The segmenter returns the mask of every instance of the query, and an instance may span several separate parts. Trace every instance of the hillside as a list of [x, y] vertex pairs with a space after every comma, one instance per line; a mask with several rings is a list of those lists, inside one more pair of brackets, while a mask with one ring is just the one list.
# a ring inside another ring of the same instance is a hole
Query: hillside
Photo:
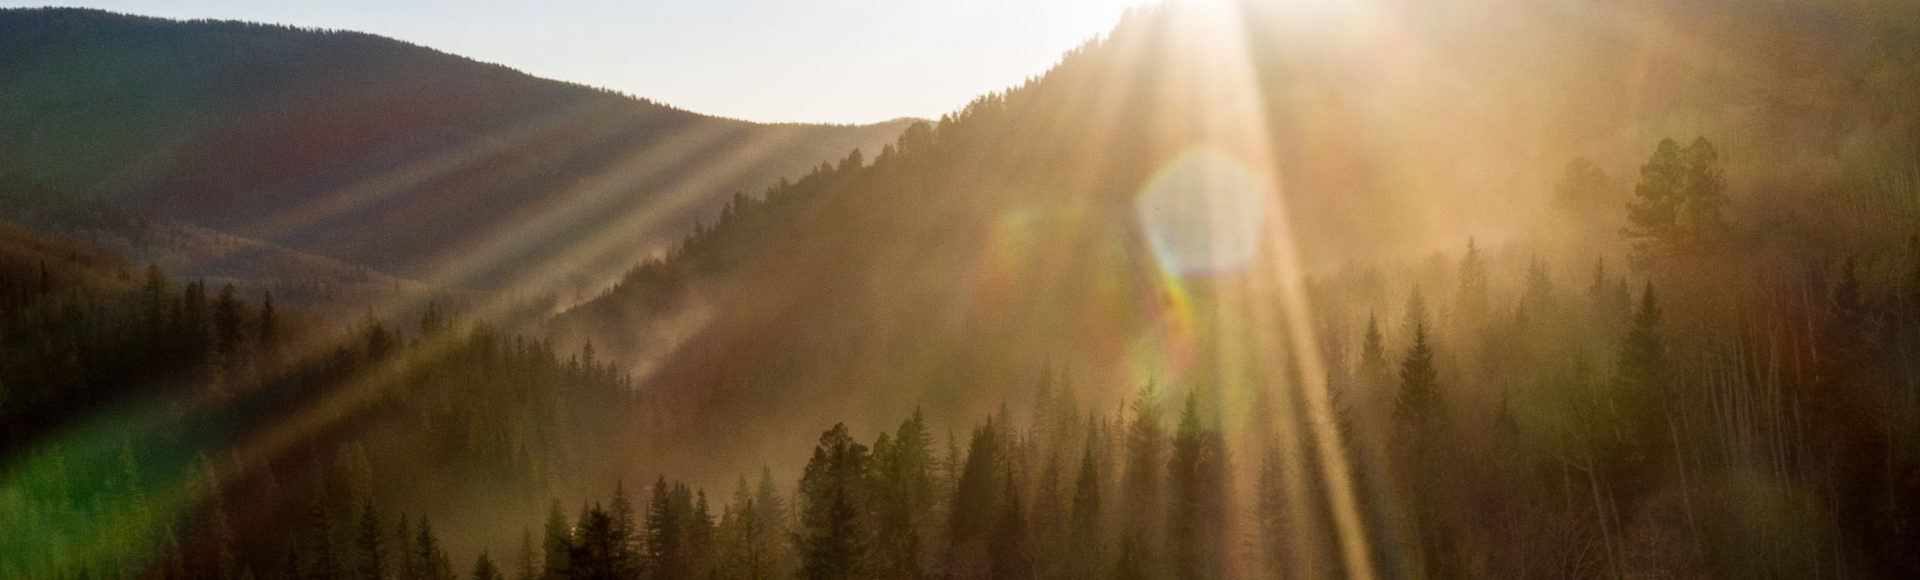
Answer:
[[532, 280], [537, 290], [594, 288], [646, 249], [677, 238], [736, 191], [757, 190], [856, 148], [872, 148], [898, 134], [904, 121], [865, 126], [769, 125], [709, 117], [606, 91], [532, 77], [510, 69], [367, 34], [218, 21], [183, 22], [73, 9], [0, 10], [0, 108], [0, 173], [16, 172], [59, 188], [157, 213], [208, 228], [443, 286], [497, 288]]
[[[665, 260], [636, 267], [613, 291], [560, 317], [556, 332], [630, 366], [653, 414], [637, 439], [650, 468], [702, 477], [719, 465], [747, 472], [776, 448], [797, 459], [823, 424], [843, 420], [854, 434], [879, 432], [920, 406], [934, 425], [962, 425], [1010, 402], [1017, 423], [1037, 385], [1064, 369], [1091, 410], [1122, 409], [1142, 384], [1199, 395], [1202, 412], [1228, 428], [1242, 471], [1264, 454], [1315, 456], [1327, 381], [1359, 381], [1361, 330], [1377, 314], [1396, 361], [1427, 313], [1445, 351], [1436, 372], [1453, 390], [1442, 396], [1474, 442], [1498, 441], [1513, 415], [1560, 403], [1550, 385], [1574, 358], [1612, 365], [1629, 289], [1657, 283], [1694, 362], [1761, 337], [1717, 334], [1749, 318], [1823, 307], [1783, 301], [1828, 286], [1837, 256], [1864, 254], [1884, 281], [1905, 269], [1902, 233], [1914, 228], [1915, 110], [1915, 32], [1882, 6], [1832, 7], [1785, 3], [1725, 12], [1706, 4], [1462, 2], [1385, 2], [1348, 22], [1307, 21], [1283, 5], [1224, 20], [1205, 6], [1138, 11], [1042, 76], [907, 132], [877, 156], [855, 156], [735, 206]], [[1733, 254], [1666, 267], [1641, 260], [1622, 234], [1644, 165], [1664, 137], [1695, 143], [1691, 150], [1724, 187]], [[1376, 390], [1342, 394], [1368, 436], [1390, 437], [1396, 396]], [[1587, 308], [1564, 301], [1545, 331], [1539, 310], [1515, 312], [1551, 286], [1573, 296], [1591, 284], [1596, 323], [1575, 322]], [[1562, 171], [1586, 158], [1605, 175], [1593, 189], [1557, 187]], [[1488, 487], [1464, 484], [1449, 491], [1493, 501]], [[1321, 530], [1323, 557], [1339, 558], [1332, 530]], [[1511, 341], [1521, 335], [1542, 341], [1524, 357]], [[1668, 533], [1658, 522], [1628, 522], [1640, 533]], [[1506, 451], [1463, 444], [1489, 462]], [[1698, 365], [1690, 381], [1726, 370]], [[1690, 408], [1707, 424], [1710, 399]], [[1405, 306], [1424, 294], [1434, 308]], [[1503, 545], [1491, 531], [1473, 541]], [[1373, 386], [1392, 389], [1392, 370]]]
[[[1032, 381], [1048, 358], [1122, 397], [1132, 383], [1173, 375], [1192, 360], [1141, 360], [1138, 352], [1182, 351], [1203, 358], [1210, 315], [1202, 303], [1252, 286], [1350, 278], [1382, 267], [1445, 277], [1436, 248], [1454, 249], [1475, 235], [1524, 269], [1526, 252], [1556, 252], [1579, 264], [1625, 262], [1620, 226], [1635, 170], [1662, 135], [1704, 135], [1723, 147], [1734, 211], [1750, 221], [1779, 220], [1819, 233], [1806, 252], [1911, 219], [1914, 165], [1900, 154], [1920, 142], [1912, 106], [1893, 95], [1920, 80], [1899, 64], [1915, 57], [1914, 31], [1859, 11], [1784, 5], [1740, 15], [1714, 14], [1701, 7], [1628, 8], [1579, 3], [1584, 19], [1529, 2], [1462, 3], [1383, 5], [1391, 30], [1336, 26], [1313, 29], [1285, 7], [1254, 8], [1228, 25], [1203, 8], [1135, 11], [1108, 36], [1067, 55], [1045, 75], [907, 132], [880, 155], [849, 159], [737, 205], [668, 260], [636, 267], [612, 292], [561, 317], [560, 335], [591, 340], [669, 398], [722, 417], [763, 412], [806, 416], [818, 404], [887, 421], [917, 404], [975, 417]], [[1242, 181], [1281, 200], [1275, 207], [1234, 207], [1240, 196], [1185, 198], [1154, 194], [1155, 185]], [[1568, 210], [1554, 201], [1562, 167], [1575, 158], [1592, 158], [1612, 181]], [[1377, 289], [1325, 316], [1396, 310], [1398, 298]], [[1260, 232], [1254, 240], [1192, 238], [1196, 229]], [[1697, 57], [1702, 52], [1759, 55], [1728, 66]], [[1774, 59], [1784, 45], [1819, 51]], [[1404, 60], [1463, 64], [1416, 70]], [[1878, 79], [1871, 86], [1838, 82], [1856, 76]], [[1222, 259], [1218, 245], [1249, 243]], [[1290, 248], [1285, 260], [1269, 251], [1268, 242]], [[1380, 50], [1386, 40], [1419, 50]], [[1524, 77], [1535, 89], [1505, 91]]]
[[[359, 182], [300, 185], [340, 196], [267, 214], [238, 233], [323, 232], [336, 243], [408, 249], [413, 241], [343, 236], [506, 212], [422, 278], [440, 284], [515, 263], [508, 280], [561, 281], [577, 265], [625, 269], [614, 286], [535, 325], [437, 303], [295, 340], [268, 306], [151, 271], [69, 291], [34, 265], [71, 251], [0, 226], [0, 420], [21, 442], [0, 485], [1, 550], [0, 577], [115, 577], [452, 578], [471, 561], [474, 578], [659, 580], [685, 578], [1773, 578], [1920, 577], [1920, 323], [1920, 7], [1908, 2], [1505, 0], [1261, 2], [1171, 2], [1133, 10], [1038, 77], [791, 175], [711, 202], [714, 216], [655, 252], [597, 228], [666, 219], [651, 202], [625, 206], [626, 170], [699, 184], [733, 174], [724, 154], [682, 168], [682, 154], [730, 137], [667, 137], [657, 152], [623, 109], [665, 120], [684, 114], [603, 93], [542, 84], [579, 101], [482, 93], [451, 117], [494, 139], [477, 151], [423, 126], [417, 78], [480, 70], [448, 56], [349, 93], [333, 78], [317, 100], [393, 114], [327, 140], [428, 135], [396, 146], [420, 162], [354, 158]], [[160, 211], [134, 182], [195, 156], [269, 148], [259, 172], [220, 172], [237, 183], [331, 166], [337, 153], [223, 126], [239, 145], [190, 150], [164, 144], [150, 168], [94, 179], [59, 169], [93, 149], [76, 146], [21, 173]], [[216, 39], [268, 34], [390, 47], [354, 34], [139, 21], [161, 27], [231, 27]], [[475, 112], [505, 105], [554, 123], [504, 127]], [[518, 183], [573, 192], [507, 211]], [[254, 117], [277, 132], [317, 120], [300, 109]], [[126, 273], [130, 264], [86, 249], [85, 269]], [[216, 247], [247, 242], [164, 227]], [[105, 209], [70, 220], [125, 221]], [[36, 100], [60, 84], [42, 74]]]

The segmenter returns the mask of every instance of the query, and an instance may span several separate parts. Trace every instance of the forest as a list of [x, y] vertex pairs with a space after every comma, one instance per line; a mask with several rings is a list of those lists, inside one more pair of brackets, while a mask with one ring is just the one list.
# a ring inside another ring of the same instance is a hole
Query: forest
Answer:
[[[1920, 13], [1902, 4], [1660, 2], [1640, 4], [1443, 1], [1377, 3], [1394, 26], [1326, 26], [1267, 3], [1175, 3], [1130, 9], [1112, 31], [1067, 53], [1047, 72], [934, 120], [898, 123], [898, 136], [729, 197], [658, 252], [599, 239], [632, 267], [581, 300], [424, 283], [405, 298], [369, 293], [362, 309], [289, 300], [284, 281], [186, 274], [140, 263], [38, 220], [0, 224], [0, 578], [503, 580], [735, 578], [1905, 578], [1920, 570], [1920, 247]], [[74, 187], [28, 169], [0, 180], [0, 202]], [[560, 212], [605, 209], [595, 187]], [[87, 210], [119, 215], [108, 195]]]

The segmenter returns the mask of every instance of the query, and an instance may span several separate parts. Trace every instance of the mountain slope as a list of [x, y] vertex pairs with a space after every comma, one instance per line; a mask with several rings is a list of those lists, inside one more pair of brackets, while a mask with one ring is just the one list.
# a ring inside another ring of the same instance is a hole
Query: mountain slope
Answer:
[[[1624, 183], [1660, 136], [1705, 134], [1726, 145], [1731, 188], [1746, 192], [1737, 212], [1766, 212], [1772, 196], [1826, 206], [1820, 197], [1852, 180], [1897, 176], [1910, 169], [1896, 153], [1914, 144], [1912, 107], [1887, 104], [1913, 77], [1888, 78], [1871, 87], [1831, 82], [1872, 71], [1904, 71], [1914, 32], [1865, 12], [1784, 5], [1734, 17], [1690, 4], [1655, 7], [1462, 1], [1442, 4], [1380, 2], [1377, 13], [1303, 16], [1282, 5], [1223, 19], [1205, 6], [1134, 12], [1107, 37], [1068, 55], [1048, 74], [905, 134], [875, 159], [855, 157], [735, 206], [668, 259], [636, 268], [610, 293], [561, 317], [555, 331], [630, 365], [659, 412], [650, 460], [684, 472], [735, 462], [749, 470], [770, 443], [804, 441], [824, 415], [866, 432], [922, 404], [935, 424], [956, 424], [1023, 396], [1045, 367], [1069, 368], [1097, 405], [1113, 404], [1149, 379], [1216, 393], [1255, 391], [1247, 386], [1295, 370], [1285, 350], [1325, 346], [1255, 340], [1298, 324], [1328, 324], [1400, 309], [1400, 299], [1379, 292], [1340, 297], [1338, 310], [1282, 312], [1283, 288], [1353, 263], [1403, 265], [1427, 284], [1449, 284], [1449, 267], [1434, 247], [1455, 247], [1471, 235], [1547, 246], [1583, 235], [1606, 242], [1578, 249], [1573, 261], [1618, 255], [1623, 184], [1568, 226], [1549, 213], [1553, 179], [1569, 158], [1588, 155]], [[1701, 53], [1775, 55], [1783, 45], [1818, 51], [1789, 58], [1701, 58]], [[1228, 397], [1217, 404], [1241, 410], [1252, 402]], [[1812, 167], [1845, 167], [1845, 178]], [[1779, 86], [1807, 88], [1786, 99]]]
[[60, 188], [127, 203], [214, 229], [442, 285], [498, 288], [529, 279], [593, 287], [635, 250], [675, 238], [735, 191], [759, 189], [855, 148], [870, 147], [897, 134], [904, 121], [865, 126], [769, 125], [708, 117], [605, 91], [531, 77], [516, 71], [366, 34], [215, 21], [182, 22], [73, 9], [0, 10], [0, 92], [0, 173], [13, 171]]

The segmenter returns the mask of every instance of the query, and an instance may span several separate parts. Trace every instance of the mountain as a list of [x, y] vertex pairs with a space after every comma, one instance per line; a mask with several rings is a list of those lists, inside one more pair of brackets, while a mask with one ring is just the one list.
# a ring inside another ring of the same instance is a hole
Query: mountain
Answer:
[[[636, 267], [610, 292], [557, 318], [555, 334], [627, 364], [660, 417], [644, 434], [650, 463], [689, 473], [731, 463], [749, 469], [769, 445], [806, 440], [822, 416], [847, 421], [857, 434], [881, 428], [921, 404], [934, 424], [958, 424], [1023, 397], [1047, 369], [1069, 369], [1095, 407], [1117, 404], [1149, 380], [1221, 394], [1228, 408], [1248, 408], [1252, 383], [1293, 372], [1299, 342], [1271, 336], [1299, 324], [1350, 329], [1369, 312], [1399, 313], [1406, 288], [1452, 288], [1450, 257], [1431, 248], [1461, 248], [1472, 235], [1522, 272], [1529, 252], [1545, 252], [1580, 269], [1603, 257], [1617, 269], [1626, 250], [1619, 234], [1635, 171], [1660, 137], [1704, 135], [1722, 147], [1736, 219], [1820, 233], [1801, 247], [1810, 255], [1901, 227], [1919, 124], [1903, 94], [1916, 86], [1914, 29], [1874, 8], [1844, 9], [1787, 3], [1732, 14], [1700, 4], [1462, 2], [1390, 2], [1328, 14], [1254, 2], [1227, 18], [1205, 5], [1131, 11], [1110, 34], [1068, 54], [1048, 73], [931, 123], [913, 125], [875, 157], [853, 156], [754, 198], [738, 200], [670, 256]], [[1584, 214], [1555, 211], [1554, 182], [1574, 158], [1590, 158], [1612, 176]], [[1315, 292], [1312, 311], [1283, 309], [1290, 292]], [[1886, 209], [1864, 223], [1845, 204]]]
[[[150, 270], [143, 285], [105, 251], [59, 248], [0, 227], [0, 421], [19, 444], [0, 489], [1, 546], [0, 575], [39, 578], [112, 575], [337, 578], [350, 567], [380, 576], [387, 530], [402, 522], [401, 576], [440, 576], [477, 554], [476, 577], [511, 561], [524, 577], [945, 577], [1888, 577], [1920, 577], [1920, 387], [1920, 107], [1920, 7], [1896, 1], [1379, 0], [1370, 2], [1187, 2], [1137, 9], [1043, 75], [770, 186], [720, 200], [716, 215], [658, 254], [593, 237], [629, 267], [614, 286], [535, 329], [437, 306], [289, 341], [280, 312]], [[495, 234], [454, 265], [495, 263], [528, 239]]]
[[638, 254], [677, 238], [735, 192], [757, 190], [856, 148], [872, 148], [898, 134], [906, 120], [860, 126], [763, 124], [710, 117], [603, 90], [554, 81], [373, 35], [225, 21], [175, 21], [76, 9], [0, 10], [0, 118], [0, 173], [16, 173], [60, 189], [276, 245], [446, 287], [502, 288], [529, 281], [538, 290], [595, 288]]
[[361, 266], [222, 232], [106, 202], [79, 200], [74, 195], [30, 181], [0, 176], [0, 218], [44, 235], [108, 250], [135, 264], [153, 265], [184, 280], [204, 281], [215, 286], [233, 284], [242, 295], [255, 296], [271, 291], [282, 303], [334, 320], [351, 320], [365, 314], [372, 305], [396, 309], [390, 314], [404, 314], [411, 303], [434, 299], [449, 303], [469, 304], [468, 299], [484, 299], [483, 292], [450, 290], [392, 276]]

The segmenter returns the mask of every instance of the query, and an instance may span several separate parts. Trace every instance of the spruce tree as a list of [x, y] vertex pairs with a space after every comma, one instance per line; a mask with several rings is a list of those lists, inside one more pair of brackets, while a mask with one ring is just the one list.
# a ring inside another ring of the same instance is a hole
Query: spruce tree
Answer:
[[396, 540], [394, 545], [398, 547], [396, 562], [396, 580], [418, 580], [423, 577], [421, 571], [422, 565], [417, 561], [412, 545], [414, 538], [407, 514], [401, 513], [397, 527]]
[[370, 500], [363, 503], [356, 530], [355, 547], [357, 563], [356, 568], [357, 577], [362, 580], [384, 580], [386, 576], [386, 551], [384, 531], [381, 527], [376, 509]]
[[522, 542], [519, 553], [519, 568], [513, 580], [538, 580], [543, 577], [542, 566], [539, 560], [539, 553], [535, 551], [530, 529], [524, 529]]
[[639, 562], [640, 548], [643, 543], [632, 502], [625, 492], [623, 481], [616, 481], [616, 488], [609, 505], [609, 509], [615, 529], [626, 540], [620, 549], [625, 552], [636, 562]]
[[1405, 426], [1424, 430], [1440, 419], [1442, 408], [1434, 359], [1434, 350], [1430, 340], [1423, 299], [1416, 289], [1409, 301], [1408, 320], [1411, 330], [1410, 345], [1401, 363], [1399, 371], [1400, 386], [1395, 398], [1394, 413], [1396, 421]]
[[340, 564], [339, 553], [335, 550], [330, 516], [322, 504], [316, 502], [310, 513], [309, 546], [310, 561], [306, 567], [306, 577], [312, 580], [335, 580], [344, 578], [344, 567]]
[[471, 575], [473, 580], [504, 580], [502, 574], [486, 552], [482, 551], [478, 557], [473, 567]]
[[1101, 532], [1102, 516], [1102, 479], [1095, 451], [1098, 434], [1093, 419], [1089, 416], [1083, 452], [1078, 471], [1075, 477], [1069, 528], [1067, 576], [1072, 577], [1084, 577], [1094, 574], [1104, 560], [1101, 556], [1103, 540]]
[[800, 528], [793, 541], [801, 554], [800, 578], [813, 580], [848, 578], [866, 572], [861, 568], [867, 557], [869, 528], [864, 516], [867, 508], [865, 484], [868, 456], [867, 448], [853, 440], [844, 424], [837, 425], [823, 434], [805, 470], [801, 481]]
[[427, 518], [423, 516], [420, 520], [412, 548], [414, 562], [418, 567], [416, 571], [422, 580], [455, 580], [455, 574], [448, 555], [440, 545]]
[[1466, 251], [1459, 266], [1459, 287], [1457, 297], [1457, 311], [1461, 320], [1474, 323], [1481, 321], [1485, 315], [1489, 304], [1489, 287], [1488, 274], [1484, 260], [1477, 246], [1475, 238], [1469, 237]]
[[1669, 396], [1670, 367], [1665, 352], [1665, 343], [1658, 327], [1662, 311], [1651, 282], [1645, 286], [1640, 303], [1633, 313], [1632, 322], [1623, 341], [1613, 380], [1618, 403], [1627, 421], [1627, 442], [1642, 449], [1634, 456], [1642, 456], [1656, 446], [1661, 402]]
[[572, 536], [570, 524], [559, 501], [557, 499], [551, 507], [548, 519], [546, 523], [543, 544], [545, 577], [549, 580], [556, 580], [567, 577], [570, 573], [569, 554], [572, 548]]

